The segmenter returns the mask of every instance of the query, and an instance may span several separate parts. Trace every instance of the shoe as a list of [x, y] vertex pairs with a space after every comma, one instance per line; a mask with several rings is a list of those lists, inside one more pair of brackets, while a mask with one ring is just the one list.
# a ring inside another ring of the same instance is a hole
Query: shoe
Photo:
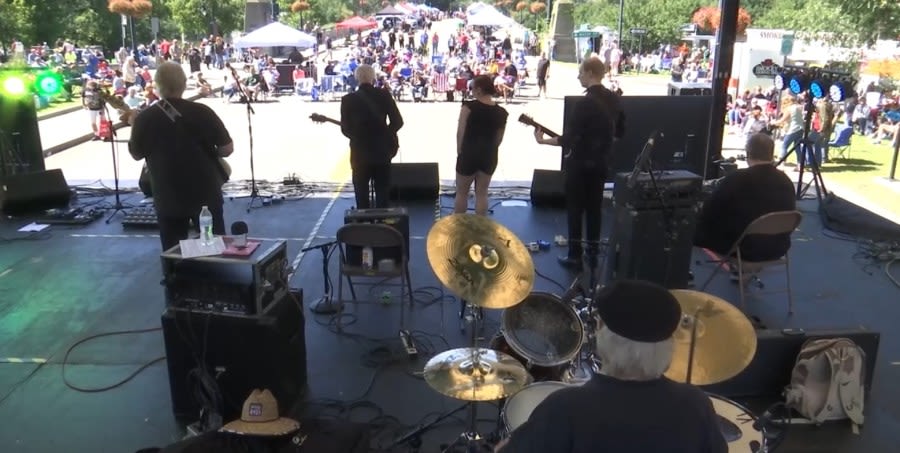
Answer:
[[558, 256], [558, 263], [564, 267], [571, 268], [575, 268], [581, 266], [581, 260], [566, 255], [562, 256]]

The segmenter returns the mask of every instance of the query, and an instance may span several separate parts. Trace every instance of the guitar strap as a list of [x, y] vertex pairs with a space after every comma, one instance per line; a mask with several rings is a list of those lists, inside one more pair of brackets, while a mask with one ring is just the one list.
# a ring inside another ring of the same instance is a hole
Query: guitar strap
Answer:
[[[366, 105], [368, 109], [373, 116], [374, 119], [378, 119], [383, 121], [378, 109], [373, 100], [361, 89], [356, 89], [360, 97]], [[388, 124], [384, 123], [386, 129]]]

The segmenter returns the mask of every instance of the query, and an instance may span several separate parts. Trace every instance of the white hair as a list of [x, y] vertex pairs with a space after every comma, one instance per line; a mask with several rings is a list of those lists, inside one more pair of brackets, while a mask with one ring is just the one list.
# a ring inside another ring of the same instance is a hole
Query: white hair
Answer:
[[156, 86], [159, 92], [160, 97], [164, 99], [173, 98], [180, 98], [185, 90], [187, 78], [183, 68], [179, 64], [172, 62], [164, 62], [157, 69], [154, 78]]
[[374, 83], [376, 76], [374, 68], [370, 65], [366, 64], [360, 64], [355, 70], [354, 74], [356, 79], [358, 83], [363, 84], [370, 84]]
[[660, 342], [652, 343], [639, 342], [627, 339], [613, 332], [604, 325], [597, 332], [595, 341], [596, 353], [601, 361], [601, 374], [625, 380], [638, 381], [646, 381], [659, 378], [668, 368], [671, 362], [673, 354], [673, 342], [671, 338]]

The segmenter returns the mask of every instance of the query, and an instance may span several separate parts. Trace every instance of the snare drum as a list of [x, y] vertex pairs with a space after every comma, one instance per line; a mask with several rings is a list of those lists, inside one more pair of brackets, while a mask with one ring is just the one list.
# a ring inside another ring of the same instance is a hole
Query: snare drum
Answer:
[[757, 430], [752, 426], [757, 419], [757, 417], [740, 405], [725, 398], [716, 395], [708, 394], [716, 414], [724, 437], [728, 445], [728, 453], [761, 453], [766, 452], [766, 445], [765, 432]]
[[527, 367], [544, 367], [548, 368], [561, 366], [566, 367], [580, 353], [584, 340], [584, 327], [575, 310], [552, 294], [536, 292], [531, 294], [520, 303], [502, 312], [501, 334], [512, 350], [525, 360]]
[[536, 407], [552, 393], [562, 389], [571, 387], [570, 385], [560, 382], [538, 382], [525, 387], [506, 400], [501, 415], [506, 432], [510, 433], [526, 422]]

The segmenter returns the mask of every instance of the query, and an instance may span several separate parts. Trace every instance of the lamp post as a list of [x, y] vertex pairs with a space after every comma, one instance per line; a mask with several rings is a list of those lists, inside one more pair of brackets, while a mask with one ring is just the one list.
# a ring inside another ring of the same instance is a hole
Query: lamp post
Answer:
[[620, 49], [623, 42], [623, 36], [624, 14], [624, 0], [619, 0], [619, 4], [618, 27], [618, 39]]

